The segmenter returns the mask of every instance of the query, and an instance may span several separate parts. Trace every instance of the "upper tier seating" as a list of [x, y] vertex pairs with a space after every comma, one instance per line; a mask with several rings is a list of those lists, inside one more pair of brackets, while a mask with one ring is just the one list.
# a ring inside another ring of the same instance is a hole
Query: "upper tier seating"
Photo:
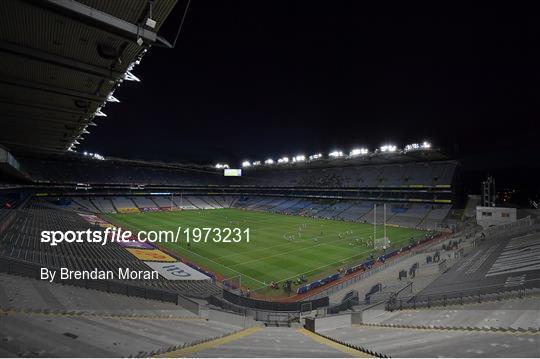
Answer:
[[451, 185], [457, 165], [455, 161], [408, 163], [318, 168], [297, 166], [257, 169], [253, 168], [244, 170], [242, 177], [225, 177], [217, 174], [186, 169], [137, 164], [115, 160], [96, 161], [92, 160], [49, 160], [28, 158], [22, 160], [25, 168], [30, 175], [37, 180], [47, 182], [60, 182], [100, 184], [180, 185], [187, 186], [214, 185], [238, 185], [272, 187], [321, 187], [330, 188], [353, 187], [407, 187], [430, 186], [446, 186]]

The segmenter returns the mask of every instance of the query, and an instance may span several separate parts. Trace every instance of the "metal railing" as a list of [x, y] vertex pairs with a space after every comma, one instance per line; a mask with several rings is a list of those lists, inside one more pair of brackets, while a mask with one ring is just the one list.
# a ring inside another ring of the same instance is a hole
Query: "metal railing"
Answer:
[[540, 278], [539, 278], [524, 281], [528, 284], [527, 288], [516, 289], [511, 287], [507, 288], [502, 287], [498, 284], [468, 289], [456, 291], [449, 291], [423, 295], [417, 295], [409, 297], [397, 298], [390, 298], [386, 303], [386, 309], [391, 311], [404, 309], [429, 308], [435, 306], [460, 305], [494, 299], [501, 299], [506, 296], [519, 297], [528, 291], [537, 290], [540, 292]]

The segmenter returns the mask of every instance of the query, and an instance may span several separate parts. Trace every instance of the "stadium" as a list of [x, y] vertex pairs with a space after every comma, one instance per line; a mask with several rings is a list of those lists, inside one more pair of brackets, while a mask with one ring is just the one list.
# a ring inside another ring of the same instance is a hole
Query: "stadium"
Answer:
[[[382, 133], [377, 146], [334, 146], [315, 138], [325, 152], [309, 151], [309, 128], [301, 136], [267, 130], [268, 124], [252, 124], [261, 139], [244, 144], [249, 149], [269, 136], [273, 148], [241, 158], [223, 152], [210, 160], [171, 159], [165, 155], [193, 145], [191, 133], [200, 134], [196, 151], [202, 154], [222, 139], [224, 145], [237, 146], [221, 132], [237, 131], [233, 123], [194, 129], [184, 122], [170, 144], [166, 121], [153, 114], [140, 123], [128, 117], [138, 111], [158, 111], [159, 82], [147, 84], [136, 74], [141, 67], [149, 78], [157, 69], [144, 66], [147, 57], [176, 49], [196, 5], [169, 0], [108, 1], [104, 0], [3, 0], [1, 6], [0, 35], [0, 357], [540, 357], [540, 221], [535, 193], [528, 195], [526, 203], [507, 199], [514, 192], [497, 190], [493, 177], [472, 177], [470, 160], [420, 136], [398, 145], [385, 140]], [[149, 136], [156, 147], [145, 149], [149, 142], [132, 134], [121, 139], [97, 129], [113, 125], [124, 120], [116, 129], [124, 135], [136, 127]], [[280, 135], [308, 148], [280, 155]], [[84, 149], [90, 139], [94, 145], [117, 146], [119, 156]], [[337, 137], [361, 136], [343, 126]], [[140, 107], [128, 111], [123, 95]], [[443, 139], [449, 129], [433, 126]], [[529, 175], [539, 165], [533, 158]], [[160, 146], [163, 151], [144, 157]], [[357, 127], [368, 132], [369, 123]]]

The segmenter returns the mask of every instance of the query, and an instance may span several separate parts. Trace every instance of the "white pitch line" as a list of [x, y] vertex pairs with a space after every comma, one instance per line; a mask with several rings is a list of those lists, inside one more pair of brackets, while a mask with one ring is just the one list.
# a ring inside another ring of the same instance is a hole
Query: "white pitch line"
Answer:
[[[310, 238], [301, 239], [292, 241], [288, 241], [287, 243], [282, 243], [280, 244], [267, 247], [263, 247], [261, 248], [243, 252], [241, 253], [235, 253], [222, 256], [215, 258], [216, 259], [228, 258], [236, 256], [241, 256], [246, 254], [255, 252], [263, 250], [271, 249], [283, 246], [291, 246], [297, 243], [309, 241], [313, 241], [315, 237], [316, 238], [318, 239], [325, 238], [339, 234], [342, 232], [338, 232], [336, 233], [331, 233], [327, 235], [319, 236], [315, 235]], [[356, 233], [358, 234], [367, 235], [371, 234], [370, 230], [369, 232]]]
[[[321, 243], [307, 247], [300, 248], [298, 249], [285, 252], [278, 253], [264, 257], [251, 260], [236, 264], [231, 267], [233, 267], [243, 265], [250, 263], [258, 262], [263, 261], [269, 258], [281, 256], [291, 254], [289, 253], [299, 252], [323, 245], [332, 245], [331, 243], [334, 243], [345, 240], [349, 240], [352, 238], [346, 237], [348, 238], [344, 238], [331, 241], [327, 243]], [[343, 249], [348, 249], [346, 248], [342, 248], [334, 245], [336, 247]]]
[[187, 249], [183, 249], [189, 252], [207, 260], [211, 262], [216, 264], [233, 271], [234, 272], [240, 275], [248, 278], [253, 280], [266, 286], [267, 285], [263, 282], [247, 275], [243, 273], [237, 271], [233, 269], [232, 268], [217, 262], [211, 259], [192, 251]]

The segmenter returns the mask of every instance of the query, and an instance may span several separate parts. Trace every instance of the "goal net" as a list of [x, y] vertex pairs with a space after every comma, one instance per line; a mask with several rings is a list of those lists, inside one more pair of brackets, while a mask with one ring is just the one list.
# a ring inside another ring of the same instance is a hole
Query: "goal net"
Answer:
[[225, 279], [222, 280], [221, 283], [224, 289], [226, 289], [232, 291], [239, 290], [241, 287], [241, 274]]
[[379, 237], [381, 238], [376, 238], [374, 241], [374, 249], [379, 250], [389, 249], [391, 243], [388, 237]]

